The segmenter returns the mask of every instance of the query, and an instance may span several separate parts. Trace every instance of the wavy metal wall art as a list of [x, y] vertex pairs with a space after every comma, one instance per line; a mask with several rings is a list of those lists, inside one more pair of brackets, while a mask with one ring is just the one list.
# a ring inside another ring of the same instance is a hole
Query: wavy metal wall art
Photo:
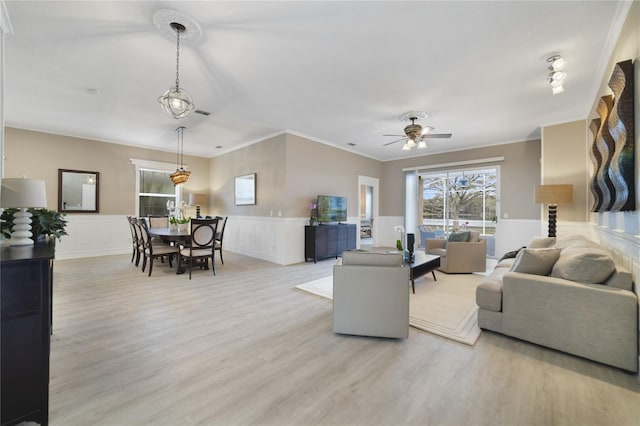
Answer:
[[593, 135], [593, 141], [589, 152], [591, 161], [594, 167], [594, 172], [590, 182], [590, 190], [594, 198], [594, 203], [590, 211], [596, 212], [600, 210], [603, 202], [603, 190], [601, 185], [598, 181], [598, 176], [600, 176], [603, 165], [603, 159], [601, 154], [597, 147], [598, 132], [601, 124], [600, 118], [591, 120], [589, 128]]
[[609, 131], [607, 124], [612, 106], [614, 102], [611, 94], [600, 98], [597, 108], [599, 117], [598, 121], [599, 125], [596, 136], [596, 149], [602, 159], [600, 168], [596, 170], [595, 178], [598, 186], [602, 192], [602, 201], [597, 211], [609, 211], [613, 205], [616, 188], [614, 181], [611, 176], [612, 169], [611, 162], [615, 148], [615, 143]]
[[607, 122], [609, 131], [614, 141], [614, 149], [610, 164], [609, 173], [615, 188], [612, 206], [607, 210], [614, 211], [628, 211], [635, 210], [635, 169], [634, 117], [633, 66], [631, 59], [617, 63], [608, 84], [614, 94], [613, 106]]

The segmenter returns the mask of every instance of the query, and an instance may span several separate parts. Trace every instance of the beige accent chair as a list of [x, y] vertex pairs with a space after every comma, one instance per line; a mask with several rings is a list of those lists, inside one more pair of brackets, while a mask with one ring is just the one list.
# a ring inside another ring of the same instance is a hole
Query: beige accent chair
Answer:
[[471, 234], [469, 242], [455, 242], [444, 239], [427, 239], [425, 249], [427, 254], [437, 255], [441, 257], [441, 262], [438, 270], [447, 273], [461, 273], [484, 272], [486, 269], [486, 240], [481, 238], [479, 231], [470, 231]]
[[360, 251], [343, 251], [341, 266], [335, 264], [333, 274], [333, 329], [334, 333], [392, 338], [408, 338], [409, 326], [409, 281], [410, 269], [403, 266], [403, 254]]

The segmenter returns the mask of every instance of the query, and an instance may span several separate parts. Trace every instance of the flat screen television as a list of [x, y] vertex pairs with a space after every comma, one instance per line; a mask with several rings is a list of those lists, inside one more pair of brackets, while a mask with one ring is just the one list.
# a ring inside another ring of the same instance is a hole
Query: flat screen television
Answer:
[[318, 195], [317, 200], [317, 218], [318, 222], [342, 222], [347, 220], [347, 197], [336, 196]]

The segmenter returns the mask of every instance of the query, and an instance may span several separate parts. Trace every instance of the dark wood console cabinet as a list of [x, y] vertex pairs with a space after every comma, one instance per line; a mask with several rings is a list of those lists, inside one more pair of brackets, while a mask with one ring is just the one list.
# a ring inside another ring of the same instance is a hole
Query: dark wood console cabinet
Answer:
[[312, 258], [315, 262], [319, 259], [332, 257], [336, 258], [341, 255], [343, 251], [356, 248], [356, 224], [339, 224], [335, 225], [305, 226], [305, 262]]
[[1, 394], [0, 421], [3, 426], [15, 425], [29, 420], [47, 426], [48, 420], [49, 356], [50, 352], [52, 268], [55, 249], [53, 242], [29, 246], [10, 247], [4, 243], [0, 248], [0, 295], [1, 317], [0, 378]]

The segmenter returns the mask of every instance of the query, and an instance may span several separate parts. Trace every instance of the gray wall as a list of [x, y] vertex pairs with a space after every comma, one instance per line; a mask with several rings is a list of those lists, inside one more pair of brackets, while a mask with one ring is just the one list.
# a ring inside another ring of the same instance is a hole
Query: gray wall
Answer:
[[[357, 216], [358, 175], [380, 178], [382, 169], [382, 162], [351, 153], [292, 134], [283, 134], [264, 141], [211, 159], [210, 166], [212, 210], [217, 214], [226, 215], [304, 217], [309, 216], [309, 205], [319, 194], [330, 195], [339, 195], [348, 197], [348, 216]], [[253, 206], [234, 206], [233, 181], [235, 176], [255, 172], [257, 176], [257, 204]]]
[[540, 219], [540, 206], [534, 203], [534, 187], [540, 183], [540, 140], [533, 140], [524, 142], [514, 143], [440, 154], [427, 155], [406, 159], [384, 162], [381, 184], [381, 199], [380, 214], [384, 216], [404, 216], [404, 177], [403, 168], [408, 168], [482, 159], [503, 156], [504, 160], [497, 163], [486, 163], [499, 165], [501, 169], [501, 212], [503, 216], [507, 212], [509, 219]]
[[[45, 180], [47, 192], [47, 207], [52, 210], [57, 210], [58, 188], [58, 168], [78, 170], [95, 171], [100, 173], [99, 189], [100, 193], [100, 214], [135, 214], [135, 167], [129, 159], [133, 158], [175, 164], [176, 158], [175, 153], [157, 151], [97, 141], [5, 127], [5, 146], [4, 177], [23, 177]], [[192, 172], [190, 179], [184, 186], [184, 192], [198, 192], [209, 187], [209, 159], [185, 155], [184, 162]]]

